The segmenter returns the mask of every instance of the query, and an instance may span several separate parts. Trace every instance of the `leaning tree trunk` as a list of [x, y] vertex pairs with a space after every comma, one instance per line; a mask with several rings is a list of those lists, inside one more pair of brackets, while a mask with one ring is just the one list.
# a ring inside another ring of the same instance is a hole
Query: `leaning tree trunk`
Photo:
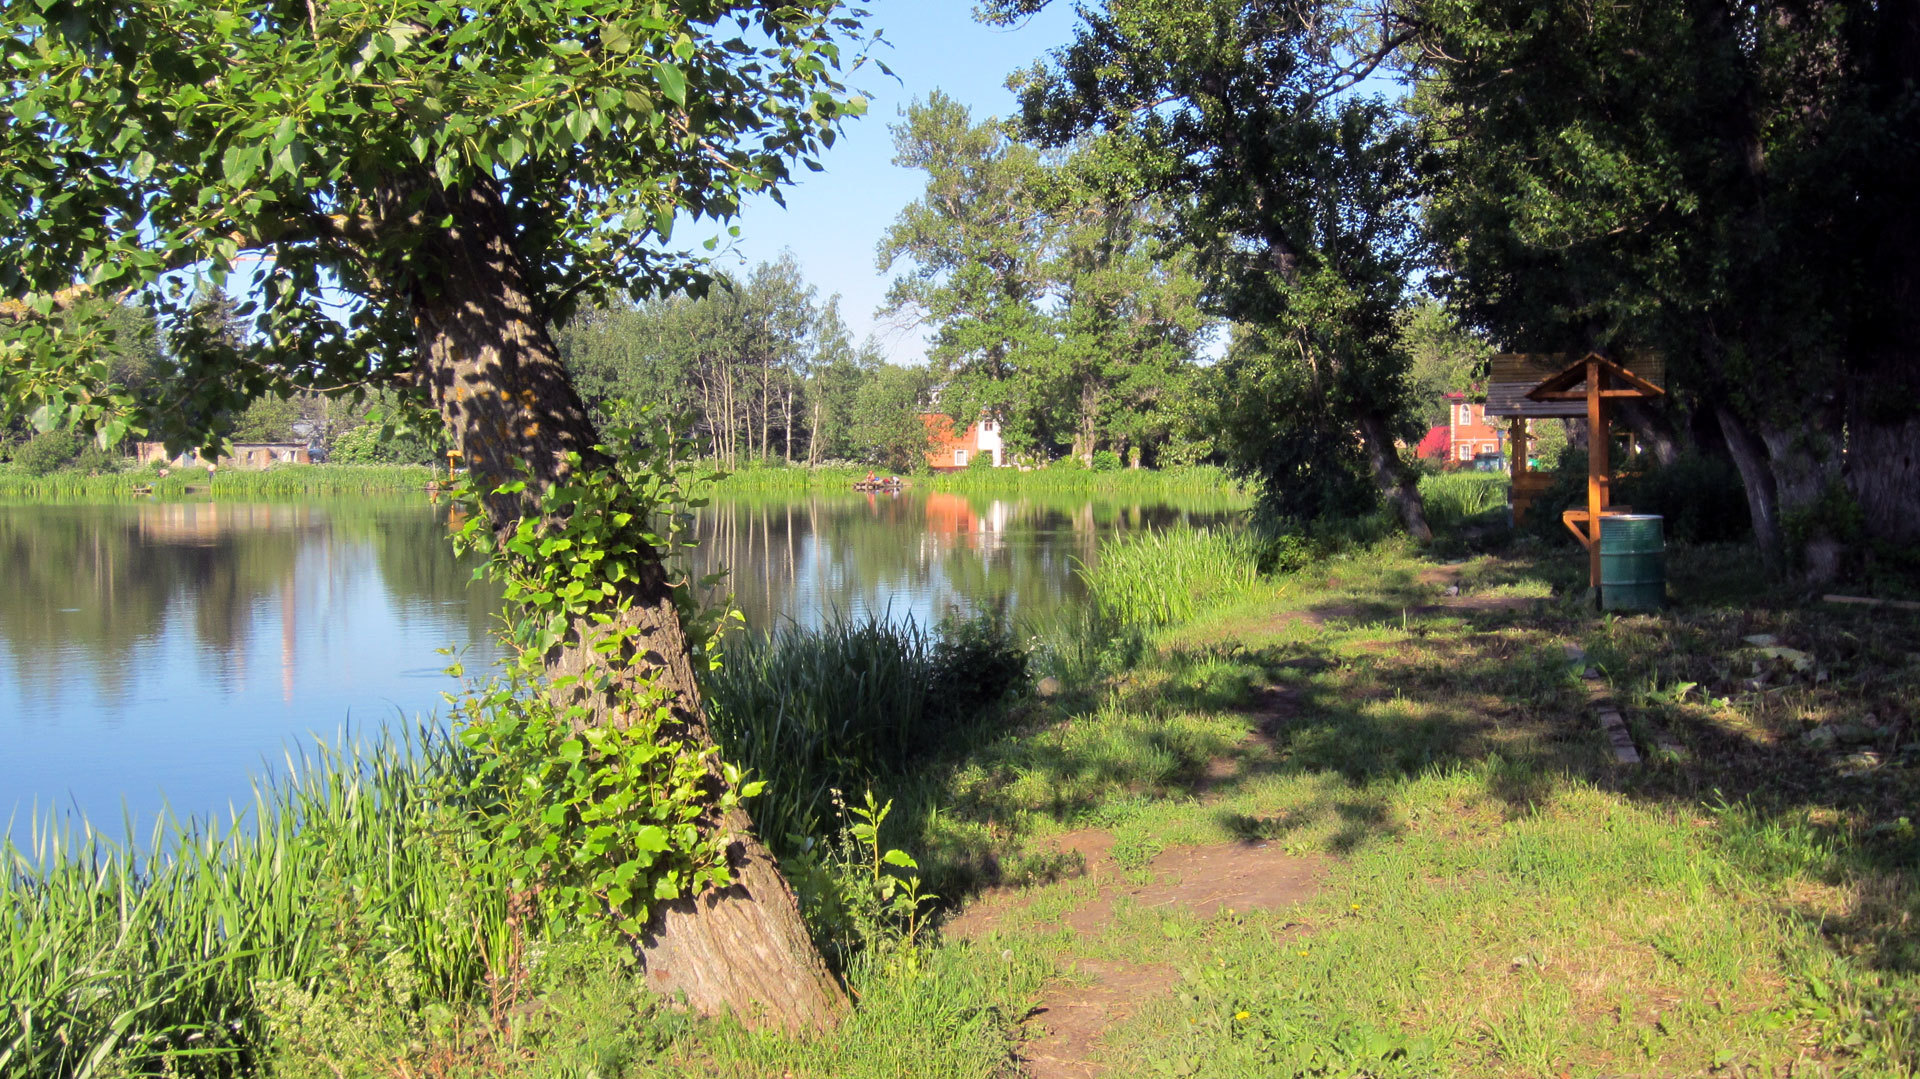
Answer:
[[[421, 246], [416, 264], [433, 267], [416, 285], [414, 304], [424, 369], [435, 401], [470, 469], [486, 486], [512, 478], [516, 459], [527, 462], [539, 484], [564, 476], [568, 450], [595, 461], [596, 433], [551, 340], [512, 242], [507, 220], [495, 192], [480, 188], [444, 207], [455, 223]], [[794, 898], [771, 855], [753, 834], [748, 814], [737, 809], [715, 823], [727, 837], [736, 884], [658, 909], [639, 944], [648, 984], [665, 995], [684, 993], [689, 1006], [707, 1015], [730, 1011], [749, 1022], [771, 1022], [792, 1031], [826, 1026], [843, 1014], [847, 1000], [813, 945]], [[639, 643], [628, 662], [653, 675], [671, 692], [679, 734], [700, 747], [713, 744], [665, 565], [649, 563], [623, 598], [630, 603], [619, 619]], [[590, 646], [600, 629], [584, 618], [547, 663], [553, 677], [607, 668], [607, 660]], [[489, 499], [488, 512], [495, 529], [507, 530], [526, 508], [510, 495]], [[594, 722], [615, 727], [628, 721], [607, 695], [588, 703]]]
[[1416, 475], [1401, 462], [1386, 420], [1376, 414], [1367, 414], [1359, 418], [1359, 427], [1372, 474], [1376, 485], [1407, 531], [1418, 542], [1424, 544], [1432, 541], [1433, 534], [1424, 514], [1424, 506]]

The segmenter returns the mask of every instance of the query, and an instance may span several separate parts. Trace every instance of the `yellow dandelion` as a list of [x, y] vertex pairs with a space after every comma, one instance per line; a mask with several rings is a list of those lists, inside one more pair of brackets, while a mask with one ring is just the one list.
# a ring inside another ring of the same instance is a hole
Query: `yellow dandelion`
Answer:
[[1237, 1021], [1244, 1021], [1251, 1018], [1251, 1013], [1247, 1011], [1243, 1010], [1235, 1013], [1234, 1018]]

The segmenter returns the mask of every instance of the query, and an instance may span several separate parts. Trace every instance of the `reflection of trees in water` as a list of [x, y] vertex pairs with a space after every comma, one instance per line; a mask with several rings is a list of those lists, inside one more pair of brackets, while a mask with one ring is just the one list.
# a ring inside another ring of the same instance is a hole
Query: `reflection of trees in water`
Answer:
[[816, 496], [805, 500], [735, 499], [717, 501], [699, 514], [694, 531], [699, 544], [692, 561], [696, 573], [730, 570], [728, 585], [751, 626], [766, 629], [785, 616], [809, 622], [826, 610], [887, 609], [904, 612], [915, 600], [937, 618], [952, 611], [1001, 605], [1022, 617], [1042, 616], [1084, 594], [1072, 571], [1076, 561], [1093, 561], [1102, 538], [1117, 531], [1217, 523], [1230, 515], [1226, 510], [1193, 511], [1174, 506], [1079, 499], [999, 498], [938, 492], [863, 496]]
[[0, 509], [0, 558], [7, 567], [7, 587], [0, 590], [0, 635], [21, 683], [45, 688], [64, 673], [52, 666], [60, 649], [79, 649], [104, 691], [119, 694], [135, 651], [157, 639], [174, 613], [183, 613], [199, 647], [230, 664], [243, 655], [262, 603], [271, 599], [280, 609], [284, 647], [291, 648], [303, 555], [314, 555], [332, 590], [352, 584], [369, 551], [402, 619], [423, 607], [463, 606], [469, 632], [484, 633], [498, 604], [497, 590], [485, 585], [468, 601], [471, 567], [456, 564], [445, 536], [445, 510], [429, 513], [412, 503], [238, 504], [199, 502], [96, 506], [25, 505]]

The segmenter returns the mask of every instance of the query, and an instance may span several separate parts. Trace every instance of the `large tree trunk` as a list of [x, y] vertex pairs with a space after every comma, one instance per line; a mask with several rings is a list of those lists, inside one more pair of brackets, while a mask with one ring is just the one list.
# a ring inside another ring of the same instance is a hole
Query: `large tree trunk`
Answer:
[[1768, 450], [1769, 465], [1785, 538], [1799, 549], [1788, 552], [1798, 559], [1805, 578], [1814, 583], [1828, 583], [1838, 576], [1849, 541], [1858, 537], [1847, 535], [1844, 523], [1833, 519], [1827, 501], [1831, 494], [1844, 491], [1843, 454], [1838, 422], [1817, 402], [1808, 402], [1803, 424], [1791, 428], [1766, 424], [1756, 425], [1758, 437]]
[[1748, 503], [1754, 536], [1764, 565], [1770, 573], [1778, 574], [1784, 563], [1784, 545], [1773, 478], [1767, 466], [1765, 448], [1727, 404], [1715, 405], [1715, 413], [1730, 454], [1740, 475]]
[[1359, 418], [1359, 427], [1375, 484], [1409, 534], [1419, 543], [1430, 543], [1434, 535], [1424, 515], [1424, 504], [1415, 474], [1401, 463], [1387, 420], [1375, 414], [1368, 414]]
[[[511, 241], [507, 220], [495, 193], [481, 188], [433, 212], [451, 214], [455, 224], [422, 244], [417, 265], [432, 267], [416, 284], [414, 304], [425, 371], [435, 401], [475, 477], [494, 484], [514, 476], [516, 459], [527, 462], [539, 487], [565, 475], [569, 450], [596, 462], [596, 432], [558, 357]], [[742, 810], [715, 822], [732, 841], [729, 850], [737, 882], [730, 887], [672, 904], [657, 912], [640, 944], [648, 984], [665, 995], [682, 994], [701, 1013], [734, 1012], [747, 1022], [771, 1022], [792, 1031], [826, 1025], [845, 1011], [845, 997], [813, 947], [792, 893]], [[636, 653], [613, 665], [590, 646], [599, 629], [584, 619], [547, 663], [553, 677], [600, 669], [619, 679], [635, 669], [655, 676], [672, 693], [679, 734], [699, 746], [711, 745], [698, 688], [664, 564], [649, 563], [624, 598], [631, 602], [619, 619], [636, 633]], [[533, 507], [508, 494], [489, 499], [488, 511], [495, 529], [504, 530]], [[615, 726], [627, 722], [606, 694], [588, 702], [596, 723]]]

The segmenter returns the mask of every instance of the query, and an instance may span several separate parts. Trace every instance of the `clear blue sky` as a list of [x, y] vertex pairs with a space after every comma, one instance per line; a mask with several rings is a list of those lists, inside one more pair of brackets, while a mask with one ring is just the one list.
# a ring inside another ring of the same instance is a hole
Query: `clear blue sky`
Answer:
[[[853, 87], [871, 99], [868, 114], [852, 122], [822, 160], [823, 173], [799, 172], [800, 182], [785, 190], [786, 209], [764, 197], [745, 206], [738, 222], [742, 234], [719, 264], [733, 270], [777, 257], [784, 248], [792, 252], [823, 300], [837, 291], [856, 344], [873, 331], [893, 362], [908, 363], [924, 359], [923, 335], [889, 327], [875, 320], [889, 281], [875, 266], [876, 244], [899, 211], [921, 194], [923, 173], [894, 166], [890, 127], [909, 103], [937, 89], [972, 107], [976, 117], [1012, 115], [1016, 103], [1004, 84], [1007, 75], [1069, 41], [1075, 21], [1070, 0], [1058, 0], [1019, 28], [1000, 30], [976, 22], [972, 16], [973, 0], [868, 0], [869, 28], [879, 28], [888, 44], [874, 51], [895, 74], [890, 78], [869, 65], [853, 76]], [[675, 235], [697, 241], [712, 233], [711, 222]]]

